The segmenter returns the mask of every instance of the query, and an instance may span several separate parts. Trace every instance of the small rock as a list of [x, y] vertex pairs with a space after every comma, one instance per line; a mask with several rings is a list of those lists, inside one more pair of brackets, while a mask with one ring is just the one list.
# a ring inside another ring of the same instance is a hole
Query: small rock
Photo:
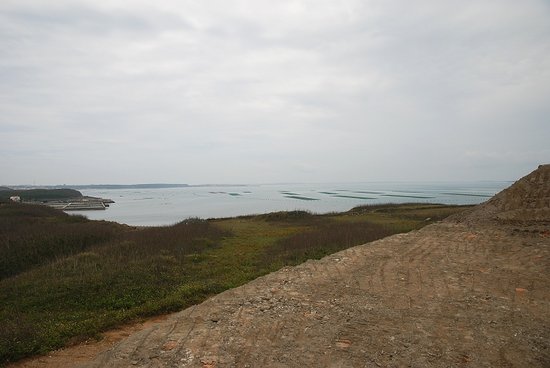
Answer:
[[176, 341], [168, 341], [163, 345], [161, 349], [164, 351], [168, 351], [172, 350], [178, 346], [176, 345], [178, 345]]
[[352, 342], [348, 339], [338, 339], [335, 344], [337, 348], [345, 349], [349, 348], [350, 345], [351, 347]]

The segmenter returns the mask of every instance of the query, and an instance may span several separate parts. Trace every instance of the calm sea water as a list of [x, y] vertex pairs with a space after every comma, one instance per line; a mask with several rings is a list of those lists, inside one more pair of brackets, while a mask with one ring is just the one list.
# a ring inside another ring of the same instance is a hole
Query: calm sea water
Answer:
[[114, 199], [115, 203], [104, 211], [81, 211], [75, 213], [82, 214], [91, 219], [103, 219], [131, 225], [170, 225], [190, 217], [215, 218], [289, 210], [308, 210], [315, 213], [323, 213], [337, 211], [346, 211], [356, 206], [368, 204], [413, 202], [418, 203], [471, 204], [484, 202], [496, 193], [508, 186], [512, 182], [471, 182], [449, 183], [378, 183], [328, 184], [288, 184], [229, 186], [208, 186], [162, 189], [120, 189], [80, 190], [84, 195]]

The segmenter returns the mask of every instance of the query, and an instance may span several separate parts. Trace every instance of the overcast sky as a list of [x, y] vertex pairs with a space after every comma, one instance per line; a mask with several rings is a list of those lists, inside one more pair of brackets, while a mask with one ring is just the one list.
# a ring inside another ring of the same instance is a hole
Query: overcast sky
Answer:
[[0, 184], [185, 183], [339, 182], [401, 180], [514, 180], [550, 160], [550, 0], [409, 1], [365, 0], [304, 1], [60, 0], [1, 0], [0, 11]]

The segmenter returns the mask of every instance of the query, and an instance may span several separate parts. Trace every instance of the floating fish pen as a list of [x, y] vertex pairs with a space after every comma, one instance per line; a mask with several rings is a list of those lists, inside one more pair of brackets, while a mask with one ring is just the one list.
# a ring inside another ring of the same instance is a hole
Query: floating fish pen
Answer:
[[96, 198], [90, 199], [87, 198], [83, 199], [79, 199], [64, 201], [54, 201], [42, 203], [51, 207], [65, 211], [75, 211], [98, 210], [104, 210], [108, 207], [110, 203], [114, 203], [114, 201], [107, 199]]

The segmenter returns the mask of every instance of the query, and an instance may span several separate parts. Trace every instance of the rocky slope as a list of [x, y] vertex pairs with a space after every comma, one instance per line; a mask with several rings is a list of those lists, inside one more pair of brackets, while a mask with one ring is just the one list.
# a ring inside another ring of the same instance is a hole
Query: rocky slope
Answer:
[[540, 165], [537, 170], [522, 178], [506, 189], [496, 195], [485, 203], [476, 207], [469, 213], [460, 215], [455, 218], [468, 221], [481, 221], [494, 220], [511, 223], [516, 222], [529, 223], [533, 224], [540, 223], [548, 223], [550, 220], [550, 164]]

